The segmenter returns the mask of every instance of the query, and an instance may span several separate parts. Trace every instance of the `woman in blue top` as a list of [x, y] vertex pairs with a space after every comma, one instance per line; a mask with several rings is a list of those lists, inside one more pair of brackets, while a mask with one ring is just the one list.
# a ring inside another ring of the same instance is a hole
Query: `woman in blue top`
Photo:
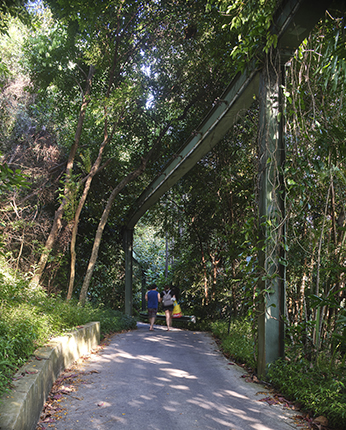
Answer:
[[158, 308], [158, 303], [161, 302], [161, 298], [159, 292], [156, 291], [157, 287], [157, 285], [156, 284], [152, 284], [148, 291], [145, 295], [145, 298], [148, 303], [148, 317], [150, 325], [150, 326], [149, 330], [153, 330], [153, 326], [155, 322], [157, 312]]

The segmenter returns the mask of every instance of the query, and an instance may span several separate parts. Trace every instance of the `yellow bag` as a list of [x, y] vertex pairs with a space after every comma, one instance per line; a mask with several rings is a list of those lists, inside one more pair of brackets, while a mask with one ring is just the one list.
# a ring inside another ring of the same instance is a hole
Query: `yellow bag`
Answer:
[[174, 304], [173, 312], [172, 317], [175, 318], [180, 318], [182, 315], [182, 313], [180, 305], [178, 304], [176, 300], [175, 300], [173, 304]]

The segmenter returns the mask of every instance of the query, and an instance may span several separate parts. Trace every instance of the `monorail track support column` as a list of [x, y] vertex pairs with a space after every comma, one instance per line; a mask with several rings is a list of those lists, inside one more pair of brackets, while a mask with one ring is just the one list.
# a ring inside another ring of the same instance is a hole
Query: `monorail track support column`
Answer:
[[260, 81], [259, 145], [259, 221], [260, 225], [259, 252], [259, 262], [261, 273], [259, 284], [261, 299], [259, 316], [258, 339], [258, 376], [265, 376], [267, 365], [284, 356], [284, 323], [283, 319], [285, 306], [285, 258], [284, 193], [283, 172], [285, 156], [285, 149], [283, 133], [284, 113], [283, 104], [282, 85], [284, 81], [284, 69], [281, 65], [279, 51], [274, 49], [267, 55]]
[[133, 299], [132, 294], [132, 285], [133, 263], [133, 229], [126, 229], [124, 232], [124, 241], [125, 263], [125, 314], [131, 316], [132, 314]]

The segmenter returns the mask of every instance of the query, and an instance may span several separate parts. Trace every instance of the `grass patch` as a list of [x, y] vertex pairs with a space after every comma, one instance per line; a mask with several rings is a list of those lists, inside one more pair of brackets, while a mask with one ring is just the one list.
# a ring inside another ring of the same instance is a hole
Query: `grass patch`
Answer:
[[65, 333], [92, 321], [100, 321], [101, 337], [106, 334], [134, 328], [136, 327], [136, 320], [121, 313], [101, 306], [93, 307], [87, 304], [84, 308], [74, 301], [68, 303], [59, 297], [50, 297], [40, 288], [30, 289], [27, 283], [13, 276], [0, 274], [0, 396], [10, 387], [11, 378], [17, 369], [23, 365], [38, 347], [44, 345], [51, 338]]
[[313, 416], [323, 416], [327, 418], [330, 426], [340, 429], [346, 429], [346, 378], [345, 369], [338, 368], [330, 369], [330, 360], [323, 356], [318, 362], [313, 364], [304, 358], [298, 361], [292, 361], [278, 360], [269, 366], [267, 378], [274, 386], [292, 400], [300, 403], [305, 411], [311, 412]]

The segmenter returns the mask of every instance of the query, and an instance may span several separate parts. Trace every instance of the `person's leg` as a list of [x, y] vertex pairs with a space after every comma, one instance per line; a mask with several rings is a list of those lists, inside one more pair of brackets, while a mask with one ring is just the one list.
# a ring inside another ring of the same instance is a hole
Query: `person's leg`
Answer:
[[169, 311], [169, 320], [170, 322], [169, 327], [171, 330], [172, 326], [172, 320], [173, 316], [172, 318], [173, 311]]
[[149, 310], [148, 308], [148, 318], [150, 325], [150, 326], [149, 330], [153, 330], [153, 326], [156, 318], [156, 311], [154, 309], [150, 308]]
[[165, 309], [166, 320], [167, 330], [171, 330], [170, 329], [172, 325], [172, 311], [171, 311], [167, 309], [166, 311]]
[[167, 330], [171, 329], [170, 328], [170, 312], [167, 308], [165, 311], [166, 320]]

